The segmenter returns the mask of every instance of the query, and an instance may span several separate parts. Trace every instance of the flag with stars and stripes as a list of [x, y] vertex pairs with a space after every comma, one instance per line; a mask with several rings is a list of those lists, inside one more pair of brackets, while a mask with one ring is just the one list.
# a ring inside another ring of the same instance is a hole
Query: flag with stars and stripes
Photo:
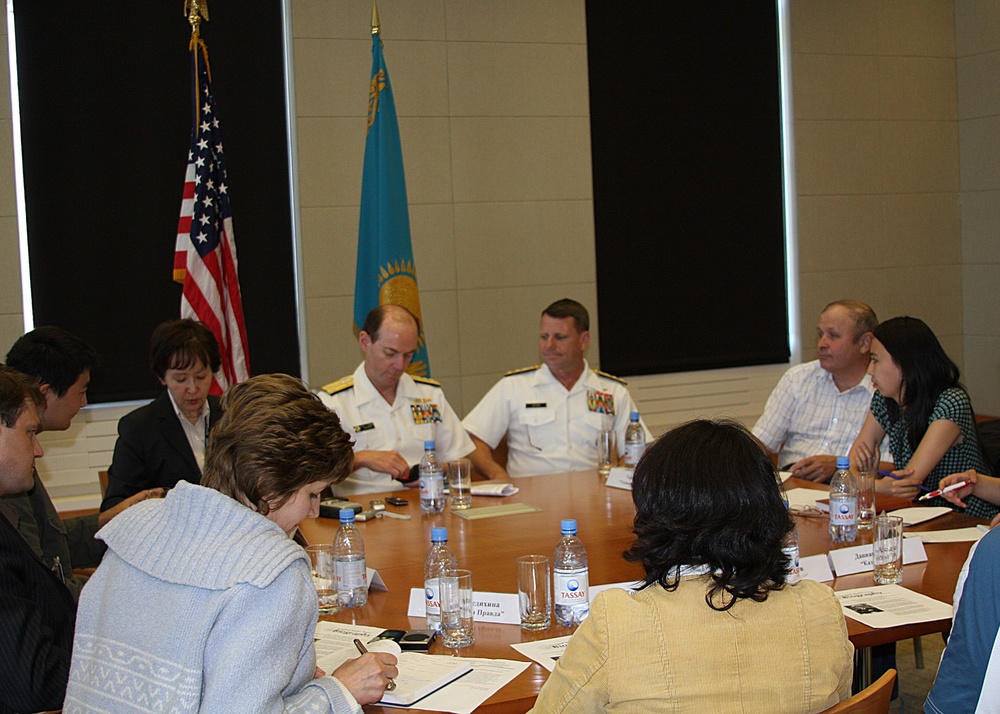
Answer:
[[214, 102], [206, 47], [200, 39], [193, 46], [193, 73], [195, 77], [194, 122], [178, 228], [174, 262], [174, 280], [183, 284], [180, 317], [195, 319], [205, 324], [217, 339], [223, 364], [213, 380], [212, 393], [218, 394], [249, 376], [248, 346], [237, 269], [237, 259], [219, 120]]
[[395, 304], [407, 307], [421, 322], [418, 347], [407, 371], [416, 376], [430, 377], [430, 366], [422, 319], [411, 241], [406, 187], [400, 138], [392, 91], [382, 51], [380, 35], [373, 33], [372, 55], [373, 59], [369, 93], [367, 131], [362, 182], [358, 252], [357, 256], [354, 310], [354, 329], [359, 332], [369, 311], [382, 305]]

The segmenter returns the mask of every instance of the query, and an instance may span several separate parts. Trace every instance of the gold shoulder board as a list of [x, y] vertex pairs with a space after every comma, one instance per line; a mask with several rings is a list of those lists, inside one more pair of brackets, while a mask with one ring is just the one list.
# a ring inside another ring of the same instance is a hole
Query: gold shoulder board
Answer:
[[413, 380], [418, 383], [425, 384], [441, 388], [440, 387], [441, 385], [439, 381], [427, 377], [415, 376], [411, 376]]
[[509, 371], [504, 374], [505, 377], [510, 376], [521, 374], [533, 371], [540, 369], [541, 365], [533, 365], [535, 366], [526, 367]]
[[593, 372], [603, 377], [613, 380], [622, 384], [623, 385], [628, 385], [627, 381], [621, 378], [611, 374], [602, 371], [594, 368]]
[[322, 391], [326, 392], [331, 396], [351, 388], [354, 386], [354, 379], [352, 375], [330, 383], [322, 387]]

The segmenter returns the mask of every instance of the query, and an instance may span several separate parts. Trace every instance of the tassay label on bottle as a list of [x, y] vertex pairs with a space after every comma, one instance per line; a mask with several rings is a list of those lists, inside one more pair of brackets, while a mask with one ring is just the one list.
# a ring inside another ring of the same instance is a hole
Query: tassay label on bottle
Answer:
[[555, 605], [572, 605], [589, 602], [589, 573], [586, 569], [579, 572], [567, 573], [555, 573], [554, 581], [555, 587]]
[[840, 499], [830, 498], [830, 516], [831, 524], [837, 526], [850, 526], [856, 524], [857, 514], [857, 499]]

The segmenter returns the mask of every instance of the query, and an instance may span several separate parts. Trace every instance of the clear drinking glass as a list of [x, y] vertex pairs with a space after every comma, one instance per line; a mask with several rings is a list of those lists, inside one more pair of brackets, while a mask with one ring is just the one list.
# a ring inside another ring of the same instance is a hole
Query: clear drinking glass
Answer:
[[880, 451], [877, 446], [871, 458], [860, 460], [857, 480], [858, 486], [858, 504], [857, 521], [859, 530], [872, 530], [876, 509], [875, 480], [880, 461]]
[[618, 453], [617, 449], [616, 432], [613, 430], [602, 430], [599, 434], [597, 439], [598, 469], [601, 476], [607, 478], [611, 469], [616, 462]]
[[902, 582], [902, 550], [903, 518], [898, 516], [891, 516], [883, 514], [874, 519], [874, 542], [873, 546], [874, 578], [876, 584], [897, 584]]
[[468, 509], [472, 504], [471, 489], [471, 463], [467, 458], [447, 462], [447, 475], [450, 493], [449, 499], [451, 510], [461, 510]]
[[521, 628], [527, 630], [543, 630], [550, 628], [552, 604], [551, 577], [548, 557], [541, 555], [528, 555], [517, 558], [517, 572]]
[[442, 644], [447, 647], [458, 648], [471, 645], [474, 641], [474, 614], [471, 572], [463, 569], [448, 569], [439, 579], [440, 607], [442, 631]]
[[317, 593], [319, 604], [319, 613], [323, 615], [336, 613], [339, 609], [335, 580], [334, 552], [332, 544], [308, 545], [305, 549], [310, 559], [312, 579]]

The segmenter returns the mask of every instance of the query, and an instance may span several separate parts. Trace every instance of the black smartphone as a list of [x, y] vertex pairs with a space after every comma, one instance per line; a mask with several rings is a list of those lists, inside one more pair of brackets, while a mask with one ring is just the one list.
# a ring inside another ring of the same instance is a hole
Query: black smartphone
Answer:
[[407, 633], [403, 630], [384, 630], [367, 643], [370, 644], [379, 640], [383, 640], [387, 639], [395, 641], [398, 643], [402, 637]]
[[405, 506], [409, 503], [407, 499], [399, 497], [392, 496], [388, 496], [383, 499], [387, 503], [394, 506]]
[[427, 651], [437, 635], [434, 630], [420, 629], [420, 630], [408, 630], [399, 641], [400, 648], [405, 651]]

